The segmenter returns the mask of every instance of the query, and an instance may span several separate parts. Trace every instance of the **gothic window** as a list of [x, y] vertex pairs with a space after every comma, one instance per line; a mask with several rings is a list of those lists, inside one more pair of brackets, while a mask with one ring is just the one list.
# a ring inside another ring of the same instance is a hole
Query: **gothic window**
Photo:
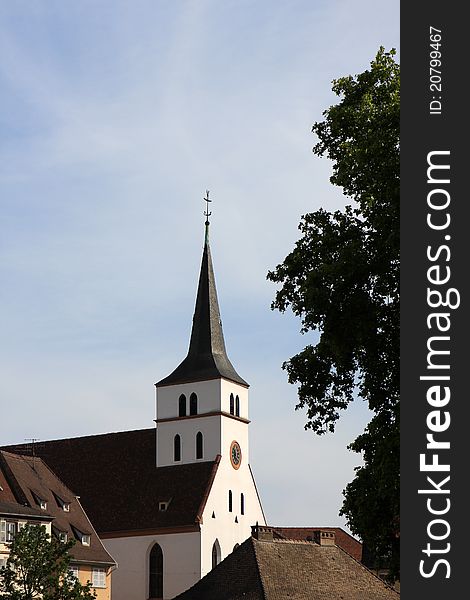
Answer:
[[220, 545], [217, 539], [216, 539], [213, 545], [212, 550], [212, 568], [215, 568], [219, 563], [221, 559], [221, 552]]
[[183, 394], [181, 394], [179, 398], [179, 417], [183, 417], [186, 416], [186, 396]]
[[176, 434], [174, 438], [174, 461], [181, 461], [181, 438], [179, 434]]
[[240, 416], [240, 402], [239, 397], [237, 394], [235, 401], [235, 408], [236, 408], [235, 412], [236, 416]]
[[196, 459], [202, 459], [203, 457], [203, 434], [199, 431], [196, 435]]
[[197, 395], [193, 392], [190, 397], [190, 415], [197, 415], [198, 413], [197, 400]]
[[149, 599], [163, 599], [163, 553], [161, 548], [157, 542], [151, 550], [149, 558]]
[[240, 509], [241, 515], [244, 515], [245, 513], [245, 502], [244, 495], [245, 494], [241, 493], [240, 498]]
[[234, 415], [234, 397], [232, 393], [230, 395], [230, 414], [233, 415]]
[[233, 506], [232, 492], [233, 491], [229, 490], [228, 499], [228, 506], [229, 512], [232, 512]]

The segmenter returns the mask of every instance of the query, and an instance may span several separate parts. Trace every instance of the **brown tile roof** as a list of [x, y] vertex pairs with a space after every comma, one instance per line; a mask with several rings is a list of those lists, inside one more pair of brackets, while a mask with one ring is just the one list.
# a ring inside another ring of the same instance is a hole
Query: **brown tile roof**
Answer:
[[[21, 488], [21, 496], [25, 497], [30, 509], [34, 509], [35, 516], [41, 510], [37, 503], [38, 498], [47, 502], [47, 508], [41, 512], [45, 517], [51, 514], [53, 528], [68, 535], [68, 539], [74, 539], [74, 531], [90, 534], [90, 546], [85, 546], [79, 540], [72, 548], [70, 553], [74, 560], [89, 563], [103, 563], [110, 566], [115, 562], [105, 549], [88, 519], [79, 501], [56, 475], [51, 470], [42, 459], [0, 451], [3, 460], [3, 464], [8, 466], [9, 470], [6, 477], [12, 489]], [[58, 498], [70, 502], [69, 511], [65, 512], [58, 502]], [[24, 509], [20, 503], [22, 498], [17, 498], [19, 508]]]
[[19, 503], [4, 502], [0, 501], [0, 516], [8, 516], [23, 517], [26, 519], [42, 520], [41, 521], [49, 522], [54, 518], [43, 510], [20, 505]]
[[335, 532], [335, 544], [344, 550], [354, 558], [360, 562], [362, 559], [362, 544], [352, 536], [339, 527], [274, 527], [275, 532], [279, 533], [284, 539], [311, 541], [315, 539], [315, 532], [326, 531]]
[[[35, 453], [42, 457], [66, 484], [78, 495], [89, 518], [100, 535], [110, 537], [165, 528], [198, 527], [198, 519], [217, 466], [217, 461], [156, 468], [155, 428], [143, 430], [130, 431], [43, 442], [35, 445]], [[158, 511], [159, 501], [170, 502], [167, 511]], [[8, 447], [12, 452], [22, 447]]]
[[174, 599], [181, 600], [274, 600], [356, 600], [398, 600], [399, 594], [391, 588], [348, 554], [337, 546], [321, 546], [312, 542], [282, 540], [264, 541], [249, 538], [212, 571], [191, 588]]

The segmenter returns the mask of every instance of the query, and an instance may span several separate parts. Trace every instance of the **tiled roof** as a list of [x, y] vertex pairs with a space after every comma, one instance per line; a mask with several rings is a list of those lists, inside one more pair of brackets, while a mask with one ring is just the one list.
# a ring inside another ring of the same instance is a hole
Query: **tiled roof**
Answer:
[[[99, 535], [107, 534], [111, 537], [154, 530], [162, 528], [198, 527], [201, 506], [211, 485], [213, 473], [217, 466], [217, 462], [205, 462], [156, 468], [156, 446], [155, 428], [43, 442], [35, 445], [35, 453], [42, 457], [72, 491], [80, 496], [80, 501]], [[167, 511], [159, 511], [159, 502], [169, 502]], [[14, 451], [14, 447], [9, 447], [10, 451]]]
[[12, 516], [37, 519], [47, 522], [51, 521], [54, 518], [46, 512], [40, 509], [32, 508], [27, 506], [23, 506], [18, 503], [6, 502], [0, 501], [0, 516]]
[[323, 531], [330, 531], [335, 533], [335, 544], [344, 550], [357, 560], [361, 562], [362, 556], [362, 544], [352, 536], [339, 527], [274, 527], [275, 532], [279, 533], [284, 538], [294, 540], [303, 540], [310, 541], [314, 540], [316, 532]]
[[239, 600], [243, 599], [256, 600], [337, 600], [398, 600], [399, 594], [338, 546], [323, 546], [310, 542], [282, 540], [264, 541], [249, 538], [212, 571], [191, 588], [174, 599], [177, 600]]
[[[115, 562], [107, 552], [91, 525], [79, 501], [40, 457], [30, 457], [3, 451], [1, 453], [4, 462], [8, 465], [10, 471], [6, 476], [8, 482], [12, 488], [19, 487], [30, 508], [35, 510], [33, 514], [37, 516], [41, 510], [37, 504], [38, 498], [48, 503], [43, 511], [44, 517], [53, 516], [53, 527], [60, 532], [67, 533], [69, 540], [74, 538], [74, 531], [90, 534], [90, 544], [86, 546], [79, 541], [69, 551], [74, 560], [92, 563], [103, 563], [111, 566]], [[69, 511], [64, 511], [63, 507], [59, 505], [58, 498], [69, 501]], [[18, 503], [20, 510], [25, 508]]]

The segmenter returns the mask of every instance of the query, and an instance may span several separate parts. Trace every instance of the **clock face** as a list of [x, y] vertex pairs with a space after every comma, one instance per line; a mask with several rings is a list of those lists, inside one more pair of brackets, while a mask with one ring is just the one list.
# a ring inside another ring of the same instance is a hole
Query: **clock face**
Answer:
[[235, 469], [239, 469], [240, 465], [241, 465], [242, 455], [241, 449], [239, 444], [235, 441], [234, 440], [231, 444], [230, 449], [230, 458], [232, 466]]

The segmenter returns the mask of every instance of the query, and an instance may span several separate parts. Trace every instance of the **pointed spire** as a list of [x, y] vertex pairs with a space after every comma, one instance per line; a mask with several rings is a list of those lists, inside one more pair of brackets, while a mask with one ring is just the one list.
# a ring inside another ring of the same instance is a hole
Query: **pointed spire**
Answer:
[[[207, 209], [205, 227], [205, 240], [194, 315], [188, 354], [181, 364], [167, 377], [158, 382], [156, 386], [162, 386], [221, 378], [227, 379], [248, 387], [248, 383], [237, 374], [227, 355], [222, 328], [209, 242], [209, 223], [208, 218], [210, 214]], [[209, 203], [208, 194], [205, 200]]]

